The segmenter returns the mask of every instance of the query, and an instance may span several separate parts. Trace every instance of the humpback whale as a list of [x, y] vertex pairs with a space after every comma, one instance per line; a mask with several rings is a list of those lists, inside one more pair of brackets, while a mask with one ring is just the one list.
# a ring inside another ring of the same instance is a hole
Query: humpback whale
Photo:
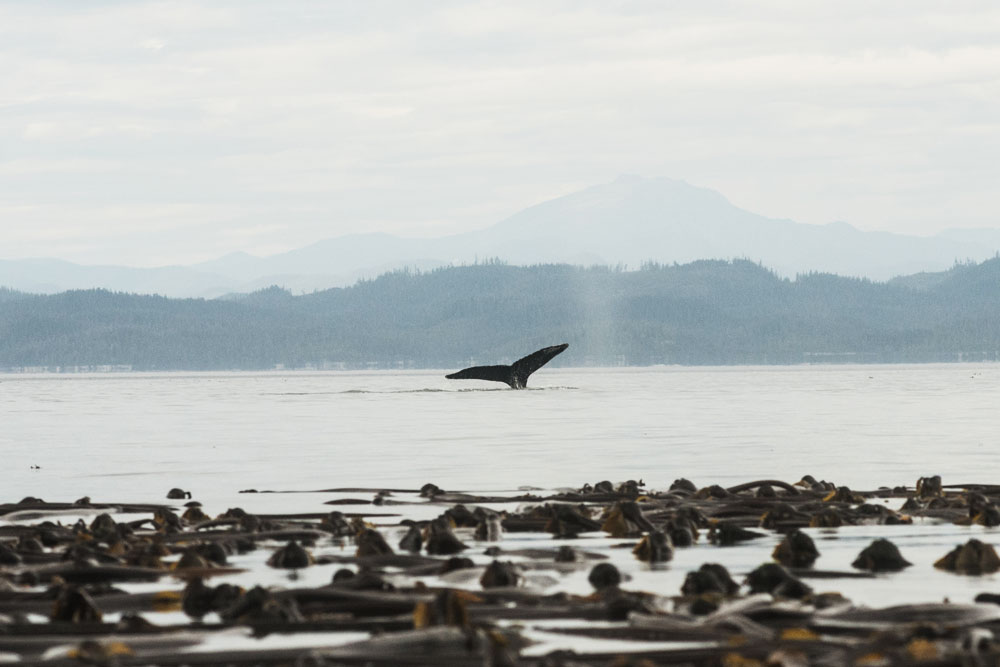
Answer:
[[527, 385], [527, 380], [529, 376], [567, 348], [569, 344], [561, 344], [541, 349], [516, 361], [510, 365], [479, 366], [467, 368], [445, 376], [448, 379], [476, 379], [501, 382], [506, 382], [512, 389], [524, 389]]

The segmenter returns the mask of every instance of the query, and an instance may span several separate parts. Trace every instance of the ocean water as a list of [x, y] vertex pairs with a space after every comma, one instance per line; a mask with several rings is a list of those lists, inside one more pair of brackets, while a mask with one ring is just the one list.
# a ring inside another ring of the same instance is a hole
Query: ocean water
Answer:
[[[321, 490], [342, 487], [415, 489], [428, 481], [448, 490], [513, 495], [525, 487], [550, 490], [609, 480], [642, 479], [649, 489], [664, 489], [681, 476], [701, 486], [774, 478], [793, 482], [808, 474], [859, 490], [914, 483], [920, 476], [940, 474], [945, 484], [1000, 483], [1000, 364], [957, 365], [586, 369], [545, 368], [532, 377], [532, 389], [520, 392], [482, 382], [445, 380], [443, 371], [0, 375], [0, 502], [15, 502], [27, 494], [51, 501], [72, 501], [87, 494], [96, 502], [162, 502], [172, 486], [189, 490], [211, 515], [239, 505], [252, 512], [326, 512], [331, 498], [371, 498], [369, 491], [334, 493]], [[1000, 546], [1000, 530], [920, 521], [908, 526], [860, 526], [809, 530], [822, 554], [816, 568], [847, 571], [859, 551], [877, 537], [891, 537], [914, 567], [874, 578], [812, 581], [819, 590], [838, 590], [860, 605], [879, 606], [912, 602], [971, 601], [978, 592], [1000, 592], [998, 576], [964, 577], [933, 569], [933, 562], [972, 536]], [[669, 565], [652, 567], [634, 560], [629, 550], [612, 548], [615, 541], [599, 534], [581, 537], [573, 546], [605, 553], [630, 578], [626, 587], [676, 596], [686, 573], [706, 562], [722, 562], [738, 579], [770, 557], [779, 536], [773, 535], [725, 550], [705, 543], [677, 551]], [[234, 565], [248, 569], [234, 580], [244, 585], [319, 585], [328, 582], [334, 566], [309, 567], [291, 584], [286, 573], [265, 567], [265, 549], [234, 558]], [[527, 582], [538, 590], [588, 593], [585, 568]], [[500, 544], [505, 550], [559, 546], [549, 535], [510, 534]], [[373, 508], [425, 519], [440, 513], [441, 506], [402, 505]], [[552, 635], [537, 650], [574, 647], [573, 639]], [[399, 538], [398, 518], [379, 521], [391, 545]], [[345, 553], [344, 545], [317, 544], [316, 553]], [[478, 571], [466, 581], [450, 580], [447, 584], [478, 588]], [[476, 548], [466, 552], [481, 566], [492, 560]], [[262, 645], [244, 636], [227, 645]], [[416, 494], [398, 493], [396, 499], [419, 502]], [[287, 493], [239, 493], [249, 489]]]
[[524, 487], [572, 487], [603, 480], [641, 479], [655, 489], [685, 476], [700, 486], [772, 478], [795, 481], [808, 474], [859, 489], [914, 483], [922, 475], [941, 474], [945, 483], [1000, 482], [1000, 364], [897, 366], [832, 366], [603, 369], [543, 369], [534, 376], [529, 391], [513, 391], [492, 382], [444, 380], [443, 372], [307, 372], [56, 375], [0, 375], [0, 488], [9, 501], [28, 494], [54, 501], [89, 495], [118, 501], [160, 499], [171, 486], [183, 487], [202, 497], [248, 489], [303, 490], [350, 486], [414, 488], [431, 481], [448, 490], [501, 491]]

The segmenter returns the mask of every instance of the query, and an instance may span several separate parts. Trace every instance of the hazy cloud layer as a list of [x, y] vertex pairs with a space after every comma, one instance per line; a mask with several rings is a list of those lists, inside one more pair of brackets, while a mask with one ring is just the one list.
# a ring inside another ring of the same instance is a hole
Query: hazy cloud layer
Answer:
[[196, 261], [239, 249], [264, 255], [347, 233], [380, 230], [402, 235], [438, 235], [486, 226], [532, 203], [627, 173], [671, 176], [720, 190], [738, 205], [762, 214], [815, 223], [843, 220], [864, 228], [927, 234], [949, 227], [1000, 226], [1000, 162], [1000, 6], [992, 2], [576, 2], [254, 2], [80, 2], [0, 3], [0, 257], [53, 256], [79, 261], [144, 265]]

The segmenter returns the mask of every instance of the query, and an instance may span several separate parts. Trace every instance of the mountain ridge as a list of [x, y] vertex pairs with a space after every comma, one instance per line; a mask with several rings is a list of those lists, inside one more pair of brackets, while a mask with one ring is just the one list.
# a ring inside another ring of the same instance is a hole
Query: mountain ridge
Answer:
[[922, 288], [812, 272], [791, 280], [748, 260], [703, 260], [681, 265], [647, 265], [636, 271], [552, 264], [523, 267], [494, 262], [422, 272], [398, 271], [348, 286], [298, 296], [276, 287], [225, 299], [173, 299], [92, 289], [49, 295], [26, 295], [0, 290], [0, 370], [84, 370], [100, 368], [143, 370], [246, 370], [280, 368], [458, 368], [486, 363], [506, 363], [559, 339], [571, 345], [557, 365], [770, 364], [876, 362], [1000, 361], [1000, 256], [982, 263], [956, 266]]
[[191, 265], [142, 268], [79, 265], [61, 260], [0, 260], [0, 285], [18, 290], [46, 293], [93, 287], [122, 291], [211, 298], [234, 292], [249, 292], [277, 282], [299, 293], [352, 284], [399, 268], [431, 269], [442, 266], [467, 264], [493, 257], [518, 265], [553, 263], [638, 267], [647, 262], [684, 263], [702, 259], [745, 258], [763, 263], [784, 276], [817, 271], [884, 281], [903, 275], [946, 269], [959, 260], [983, 261], [1000, 249], [1000, 229], [954, 229], [929, 237], [860, 230], [843, 221], [812, 225], [762, 216], [735, 206], [720, 192], [668, 178], [645, 178], [633, 175], [534, 204], [484, 229], [438, 237], [406, 238], [379, 232], [359, 233], [325, 239], [282, 253], [261, 257], [238, 251]]

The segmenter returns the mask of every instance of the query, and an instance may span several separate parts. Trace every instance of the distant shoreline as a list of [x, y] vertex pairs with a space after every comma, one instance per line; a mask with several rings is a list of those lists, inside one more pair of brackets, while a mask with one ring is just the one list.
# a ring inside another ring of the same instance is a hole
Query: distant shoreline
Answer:
[[789, 280], [751, 261], [701, 261], [683, 265], [648, 265], [637, 271], [563, 265], [512, 266], [497, 262], [418, 273], [397, 271], [350, 287], [297, 296], [277, 287], [227, 300], [175, 299], [89, 290], [37, 297], [7, 291], [0, 295], [0, 369], [133, 369], [137, 370], [308, 369], [456, 369], [483, 364], [508, 363], [557, 339], [571, 344], [559, 365], [587, 367], [673, 365], [782, 365], [808, 363], [927, 363], [1000, 360], [1000, 257], [914, 280], [885, 283], [813, 273]]
[[[47, 376], [152, 376], [181, 374], [186, 375], [227, 375], [231, 374], [294, 375], [328, 374], [333, 375], [397, 374], [402, 375], [443, 375], [454, 368], [413, 367], [409, 368], [313, 368], [309, 367], [293, 368], [245, 369], [170, 369], [164, 370], [117, 368], [102, 370], [57, 370], [33, 367], [21, 368], [0, 368], [0, 377]], [[642, 366], [570, 366], [552, 367], [549, 372], [581, 372], [592, 371], [723, 370], [780, 369], [811, 368], [876, 368], [883, 367], [897, 369], [907, 367], [922, 368], [994, 365], [1000, 364], [1000, 360], [975, 360], [914, 362], [804, 362], [796, 364], [654, 364]]]

